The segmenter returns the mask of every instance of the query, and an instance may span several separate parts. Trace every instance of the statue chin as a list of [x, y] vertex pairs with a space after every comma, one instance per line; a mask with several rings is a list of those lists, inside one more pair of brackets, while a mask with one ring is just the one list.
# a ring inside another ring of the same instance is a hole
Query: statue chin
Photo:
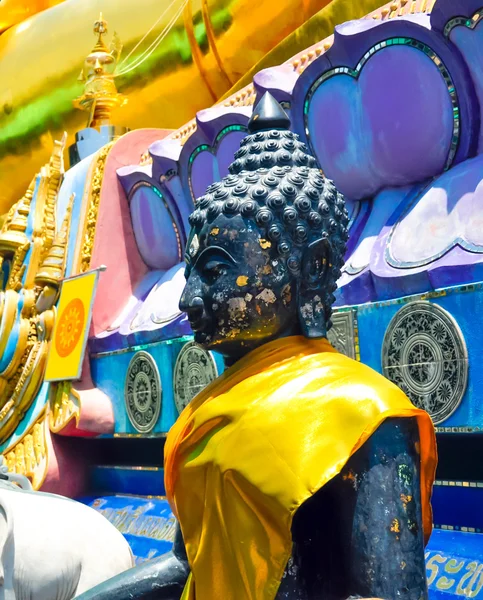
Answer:
[[211, 337], [207, 332], [203, 331], [195, 331], [194, 334], [194, 338], [195, 342], [206, 349], [212, 349], [212, 346]]

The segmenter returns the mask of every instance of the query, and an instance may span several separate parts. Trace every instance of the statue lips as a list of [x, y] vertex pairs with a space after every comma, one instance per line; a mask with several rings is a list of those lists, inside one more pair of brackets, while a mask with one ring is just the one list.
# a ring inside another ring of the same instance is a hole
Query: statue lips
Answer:
[[194, 340], [197, 344], [206, 348], [209, 338], [209, 334], [206, 329], [203, 325], [198, 326], [197, 328], [190, 323], [194, 336]]
[[209, 318], [206, 312], [205, 305], [202, 298], [197, 295], [192, 298], [187, 302], [185, 302], [184, 297], [185, 292], [184, 291], [179, 304], [180, 310], [186, 313], [192, 330], [195, 335], [197, 343], [201, 343], [201, 339], [198, 339], [205, 331], [211, 320]]
[[191, 318], [188, 316], [189, 323], [191, 328], [194, 333], [202, 333], [205, 325], [206, 324], [206, 320], [203, 315], [201, 318]]
[[[205, 333], [210, 320], [208, 318], [205, 311], [204, 305], [200, 306], [192, 307], [186, 311], [191, 328], [196, 338]], [[197, 340], [199, 343], [200, 341], [198, 338]]]

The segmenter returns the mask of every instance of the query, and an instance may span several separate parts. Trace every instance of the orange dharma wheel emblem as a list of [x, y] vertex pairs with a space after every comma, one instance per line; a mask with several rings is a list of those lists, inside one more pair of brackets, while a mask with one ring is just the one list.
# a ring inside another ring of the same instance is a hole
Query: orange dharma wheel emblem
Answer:
[[82, 335], [85, 323], [85, 310], [82, 301], [76, 298], [70, 301], [62, 313], [59, 320], [54, 342], [57, 353], [61, 358], [65, 358], [74, 350]]

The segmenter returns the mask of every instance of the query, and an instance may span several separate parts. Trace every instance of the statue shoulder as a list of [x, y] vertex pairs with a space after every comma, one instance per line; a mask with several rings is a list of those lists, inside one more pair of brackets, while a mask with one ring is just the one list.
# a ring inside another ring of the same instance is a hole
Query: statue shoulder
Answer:
[[413, 407], [412, 403], [401, 389], [383, 375], [368, 365], [336, 352], [334, 355], [334, 367], [337, 368], [338, 374], [344, 389], [348, 383], [354, 389], [358, 388], [359, 393], [355, 396], [366, 395], [369, 400], [379, 400], [384, 404], [388, 402], [391, 403], [395, 401], [399, 404]]

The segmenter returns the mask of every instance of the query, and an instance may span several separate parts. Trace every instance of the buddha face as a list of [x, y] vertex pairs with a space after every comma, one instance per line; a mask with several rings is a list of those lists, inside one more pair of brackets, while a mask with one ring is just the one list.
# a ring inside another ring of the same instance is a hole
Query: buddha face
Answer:
[[298, 333], [298, 323], [293, 276], [289, 272], [285, 260], [278, 257], [272, 246], [255, 223], [238, 215], [228, 217], [220, 213], [213, 221], [193, 230], [187, 253], [186, 285], [180, 301], [180, 309], [186, 312], [197, 342], [206, 348], [215, 350], [227, 357], [236, 357], [272, 339]]

